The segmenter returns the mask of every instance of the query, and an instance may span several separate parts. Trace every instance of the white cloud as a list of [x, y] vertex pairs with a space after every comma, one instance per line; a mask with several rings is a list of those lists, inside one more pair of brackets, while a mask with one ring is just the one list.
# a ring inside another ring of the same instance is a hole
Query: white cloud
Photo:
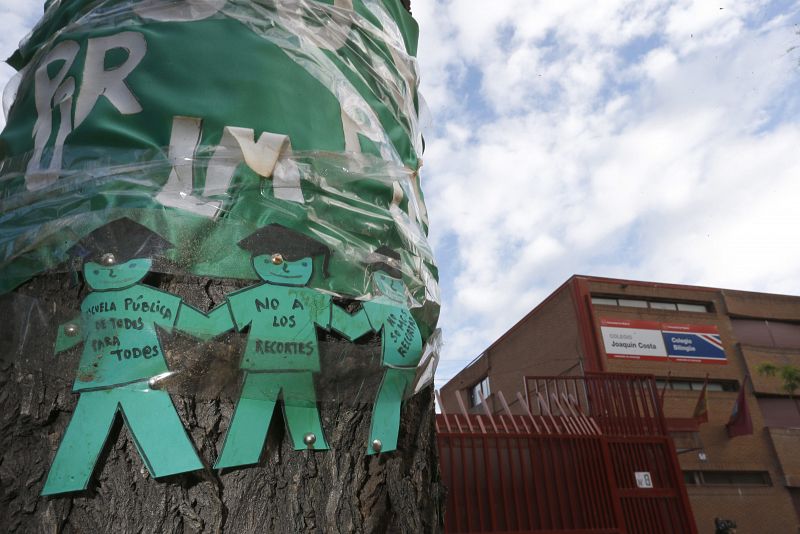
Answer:
[[[439, 45], [431, 64], [420, 50], [424, 91], [435, 93], [437, 106], [432, 108], [439, 127], [428, 139], [425, 175], [434, 246], [456, 242], [457, 258], [441, 258], [445, 292], [442, 316], [446, 347], [440, 378], [447, 378], [476, 355], [573, 273], [795, 293], [800, 281], [800, 247], [796, 246], [800, 216], [792, 204], [800, 195], [799, 167], [792, 156], [798, 140], [798, 54], [785, 51], [800, 40], [791, 26], [798, 21], [797, 10], [766, 17], [769, 2], [727, 2], [723, 7], [700, 0], [676, 2], [482, 2], [473, 10], [470, 2], [415, 2], [423, 36]], [[470, 78], [447, 76], [451, 72], [470, 72]]]

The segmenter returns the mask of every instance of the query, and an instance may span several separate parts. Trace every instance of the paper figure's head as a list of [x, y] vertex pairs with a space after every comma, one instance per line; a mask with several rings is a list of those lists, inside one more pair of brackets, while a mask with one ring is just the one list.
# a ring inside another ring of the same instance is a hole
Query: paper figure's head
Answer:
[[278, 224], [271, 224], [258, 230], [239, 242], [239, 246], [252, 254], [253, 267], [260, 278], [268, 282], [280, 285], [302, 286], [308, 283], [313, 272], [313, 258], [320, 255], [324, 256], [324, 272], [331, 251], [327, 246], [312, 238]]
[[148, 228], [127, 218], [120, 218], [100, 227], [85, 236], [69, 250], [69, 257], [82, 259], [85, 279], [91, 288], [98, 291], [128, 287], [140, 281], [148, 272], [152, 265], [152, 258], [160, 255], [172, 248], [172, 244]]
[[405, 300], [406, 286], [402, 279], [402, 274], [400, 270], [400, 254], [390, 248], [385, 246], [381, 246], [367, 256], [367, 264], [368, 270], [372, 272], [372, 280], [376, 290], [379, 294], [387, 296], [396, 300]]

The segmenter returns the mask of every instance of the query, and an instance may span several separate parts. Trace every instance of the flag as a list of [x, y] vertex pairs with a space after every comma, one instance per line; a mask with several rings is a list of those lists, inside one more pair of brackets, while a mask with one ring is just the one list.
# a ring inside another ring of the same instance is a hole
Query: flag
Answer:
[[708, 380], [708, 375], [707, 375], [694, 410], [693, 419], [699, 424], [708, 422], [707, 390]]
[[746, 376], [733, 407], [730, 419], [726, 426], [729, 437], [733, 438], [737, 436], [753, 434], [753, 426], [749, 408], [746, 401], [746, 384], [750, 376]]

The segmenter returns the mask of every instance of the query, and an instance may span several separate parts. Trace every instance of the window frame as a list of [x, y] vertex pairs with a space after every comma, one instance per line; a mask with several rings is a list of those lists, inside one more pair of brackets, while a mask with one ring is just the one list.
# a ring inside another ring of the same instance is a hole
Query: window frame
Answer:
[[[702, 391], [705, 380], [701, 378], [681, 377], [666, 377], [658, 376], [656, 379], [656, 386], [659, 392], [663, 390], [665, 384], [668, 384], [668, 391], [691, 392], [695, 392]], [[740, 381], [733, 379], [709, 379], [707, 391], [717, 393], [738, 393], [741, 387]]]
[[470, 408], [474, 408], [482, 404], [480, 397], [479, 392], [483, 393], [485, 399], [488, 399], [491, 393], [490, 387], [489, 376], [485, 375], [471, 386], [467, 388], [467, 395]]
[[626, 308], [653, 310], [659, 312], [664, 312], [687, 313], [693, 314], [702, 313], [714, 313], [714, 306], [712, 302], [691, 302], [675, 300], [661, 299], [650, 299], [633, 295], [624, 295], [626, 296], [603, 294], [590, 294], [592, 305], [611, 306]]
[[[772, 477], [768, 471], [742, 470], [683, 470], [684, 482], [687, 486], [702, 487], [746, 487], [750, 488], [773, 487]], [[737, 481], [736, 477], [741, 475], [742, 479], [749, 476], [756, 476], [760, 478], [762, 482], [745, 482], [741, 479]], [[728, 482], [710, 482], [706, 480], [706, 477], [710, 478], [713, 476], [727, 477]]]

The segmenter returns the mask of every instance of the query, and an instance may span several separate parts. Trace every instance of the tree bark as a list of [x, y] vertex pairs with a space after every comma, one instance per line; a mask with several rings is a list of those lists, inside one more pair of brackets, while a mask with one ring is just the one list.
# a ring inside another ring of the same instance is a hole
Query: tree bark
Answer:
[[[0, 485], [2, 489], [0, 532], [228, 532], [232, 533], [297, 532], [441, 532], [444, 489], [439, 478], [432, 391], [429, 387], [403, 404], [398, 451], [374, 456], [365, 456], [372, 406], [361, 401], [374, 398], [380, 375], [380, 339], [376, 336], [352, 344], [331, 334], [320, 333], [322, 367], [317, 386], [329, 400], [319, 404], [330, 451], [295, 451], [287, 436], [280, 410], [274, 415], [260, 463], [254, 466], [220, 471], [211, 469], [160, 479], [151, 479], [119, 414], [87, 491], [51, 497], [39, 497], [46, 474], [79, 397], [71, 392], [80, 348], [54, 356], [53, 345], [58, 325], [74, 316], [88, 291], [67, 274], [50, 274], [37, 277], [0, 299], [0, 369]], [[160, 333], [169, 367], [186, 369], [168, 387], [179, 414], [206, 466], [212, 466], [222, 445], [239, 390], [238, 359], [243, 348], [243, 336], [233, 334], [203, 345], [183, 335]], [[180, 296], [204, 312], [222, 302], [225, 295], [248, 282], [153, 274], [145, 283]]]

